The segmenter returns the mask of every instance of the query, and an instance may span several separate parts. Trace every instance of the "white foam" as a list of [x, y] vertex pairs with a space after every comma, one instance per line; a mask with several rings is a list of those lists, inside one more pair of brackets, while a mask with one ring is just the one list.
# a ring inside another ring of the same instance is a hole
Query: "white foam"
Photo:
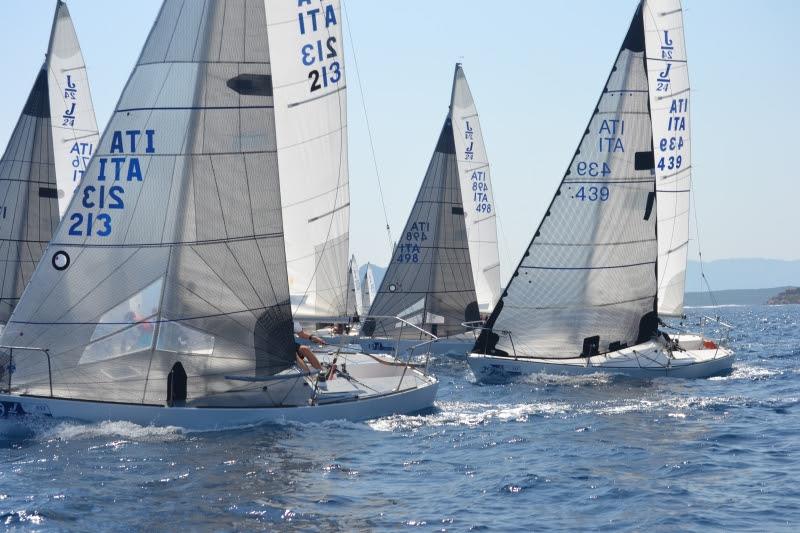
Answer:
[[368, 422], [371, 428], [378, 431], [413, 430], [423, 427], [457, 426], [476, 427], [494, 420], [502, 422], [526, 422], [530, 416], [551, 416], [565, 414], [571, 410], [571, 406], [565, 403], [549, 402], [514, 404], [492, 404], [469, 402], [436, 402], [438, 412], [428, 415], [395, 415]]
[[[183, 432], [181, 428], [170, 426], [163, 427], [151, 426], [142, 426], [126, 421], [107, 421], [96, 424], [85, 424], [69, 422], [60, 423], [42, 435], [46, 439], [77, 440], [113, 437], [118, 437], [125, 441], [156, 442], [174, 442], [184, 438]], [[120, 441], [116, 440], [111, 443], [117, 446]]]

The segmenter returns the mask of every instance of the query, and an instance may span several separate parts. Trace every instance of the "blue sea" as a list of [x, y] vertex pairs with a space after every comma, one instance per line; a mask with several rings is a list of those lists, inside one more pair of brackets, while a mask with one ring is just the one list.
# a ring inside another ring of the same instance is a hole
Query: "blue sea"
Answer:
[[359, 531], [363, 530], [486, 531], [589, 529], [665, 531], [751, 530], [798, 531], [800, 521], [800, 306], [752, 306], [689, 310], [690, 322], [712, 312], [736, 327], [730, 342], [739, 354], [732, 375], [705, 380], [656, 379], [650, 383], [599, 376], [568, 378], [537, 376], [504, 385], [478, 386], [463, 362], [440, 358], [431, 365], [442, 384], [434, 410], [415, 416], [397, 416], [365, 423], [332, 422], [319, 425], [283, 425], [228, 432], [194, 433], [115, 422], [97, 424], [55, 423], [22, 440], [0, 440], [0, 522], [10, 529], [98, 531], [163, 530], [248, 530]]

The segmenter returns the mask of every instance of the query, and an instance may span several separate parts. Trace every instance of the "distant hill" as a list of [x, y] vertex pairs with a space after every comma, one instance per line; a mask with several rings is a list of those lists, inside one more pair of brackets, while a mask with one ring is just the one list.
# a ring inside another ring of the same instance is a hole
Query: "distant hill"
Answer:
[[[711, 288], [716, 292], [733, 289], [761, 289], [765, 287], [783, 287], [800, 286], [800, 260], [790, 261], [767, 259], [725, 259], [704, 263], [704, 270]], [[699, 263], [695, 261], [689, 261], [687, 271], [686, 292], [702, 292], [706, 290], [701, 281]]]
[[693, 307], [717, 305], [763, 305], [786, 289], [788, 287], [776, 287], [778, 288], [756, 289], [732, 289], [728, 290], [714, 291], [713, 298], [706, 292], [690, 292], [685, 294], [685, 305], [688, 307]]
[[[786, 289], [800, 286], [800, 260], [790, 261], [767, 259], [725, 259], [704, 263], [704, 271], [714, 294], [714, 299], [718, 305], [762, 305]], [[689, 261], [687, 272], [685, 305], [690, 306], [699, 306], [714, 305], [708, 294], [706, 287], [701, 285], [699, 261]], [[372, 265], [375, 282], [379, 285], [386, 271], [385, 267]], [[366, 265], [361, 265], [360, 274], [363, 280]]]
[[771, 305], [792, 304], [800, 304], [800, 288], [796, 287], [792, 287], [785, 290], [769, 299], [767, 303]]

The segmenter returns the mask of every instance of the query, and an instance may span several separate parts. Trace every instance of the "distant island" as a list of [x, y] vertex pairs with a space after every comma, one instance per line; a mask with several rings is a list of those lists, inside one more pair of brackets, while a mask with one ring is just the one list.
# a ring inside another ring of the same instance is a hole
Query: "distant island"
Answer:
[[788, 288], [775, 296], [769, 299], [767, 302], [768, 305], [797, 304], [800, 304], [800, 287], [791, 287], [793, 288]]

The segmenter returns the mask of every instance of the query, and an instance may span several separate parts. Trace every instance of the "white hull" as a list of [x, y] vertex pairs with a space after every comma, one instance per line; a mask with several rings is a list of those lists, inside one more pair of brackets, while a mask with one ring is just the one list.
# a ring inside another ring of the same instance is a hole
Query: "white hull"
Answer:
[[[458, 359], [465, 359], [474, 346], [475, 340], [470, 336], [442, 338], [434, 342], [423, 344], [428, 339], [400, 339], [397, 357], [402, 360], [411, 355], [421, 355], [425, 354], [442, 355]], [[326, 342], [334, 346], [350, 346], [354, 349], [367, 353], [395, 355], [395, 350], [398, 345], [398, 339], [362, 337], [357, 335], [330, 336], [320, 335]], [[413, 354], [409, 353], [413, 350]]]
[[681, 335], [674, 337], [684, 349], [669, 352], [662, 341], [652, 341], [617, 351], [586, 358], [562, 359], [549, 359], [478, 354], [469, 354], [468, 362], [477, 380], [486, 383], [502, 382], [523, 375], [539, 373], [553, 374], [582, 375], [600, 373], [623, 375], [635, 378], [648, 379], [660, 377], [693, 378], [705, 378], [730, 372], [734, 358], [734, 352], [724, 347], [704, 348], [702, 338], [696, 335]]
[[[314, 405], [309, 403], [284, 406], [240, 407], [233, 401], [231, 406], [203, 406], [169, 407], [161, 405], [145, 405], [6, 394], [0, 394], [0, 419], [13, 419], [20, 422], [27, 415], [78, 420], [92, 423], [104, 421], [129, 421], [140, 425], [173, 426], [195, 431], [219, 430], [273, 423], [297, 422], [312, 423], [333, 420], [359, 421], [397, 414], [410, 414], [432, 407], [438, 387], [438, 380], [416, 369], [395, 364], [388, 358], [374, 358], [361, 354], [347, 354], [348, 373], [359, 378], [355, 383], [342, 377], [327, 381], [318, 393]], [[299, 394], [309, 395], [314, 386], [309, 378], [297, 378], [308, 380], [309, 387], [295, 387]], [[330, 358], [330, 354], [320, 354], [323, 360]], [[340, 366], [345, 357], [339, 359]]]

